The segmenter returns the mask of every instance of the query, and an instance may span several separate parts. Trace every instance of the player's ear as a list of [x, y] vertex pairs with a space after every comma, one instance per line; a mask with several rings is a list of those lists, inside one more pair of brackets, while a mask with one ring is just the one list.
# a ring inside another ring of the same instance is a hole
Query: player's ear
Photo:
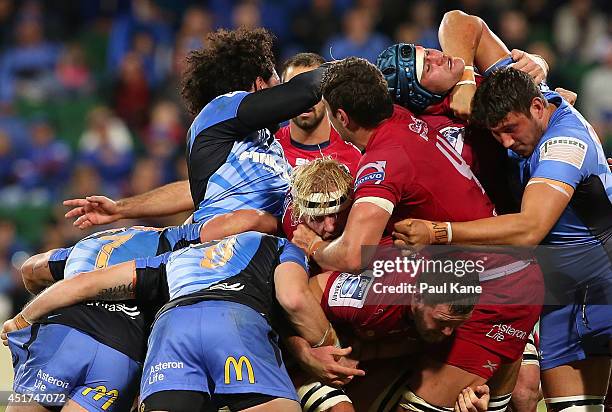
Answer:
[[345, 128], [348, 128], [348, 126], [351, 121], [350, 117], [349, 116], [343, 109], [339, 108], [336, 112], [334, 116], [338, 119]]
[[268, 87], [267, 83], [264, 80], [261, 76], [258, 76], [255, 81], [254, 84], [254, 90], [251, 91], [256, 91], [264, 89]]
[[532, 117], [537, 119], [541, 119], [544, 113], [544, 111], [547, 105], [546, 101], [539, 97], [534, 97], [531, 102], [530, 110]]

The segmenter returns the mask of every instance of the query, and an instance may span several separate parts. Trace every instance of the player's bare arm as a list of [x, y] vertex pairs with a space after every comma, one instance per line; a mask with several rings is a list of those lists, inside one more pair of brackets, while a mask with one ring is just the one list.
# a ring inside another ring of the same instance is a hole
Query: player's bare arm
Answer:
[[[376, 204], [368, 202], [358, 202], [351, 209], [345, 229], [340, 237], [331, 242], [324, 241], [313, 231], [304, 225], [300, 225], [294, 235], [293, 242], [308, 253], [323, 269], [356, 272], [369, 262], [371, 256], [362, 256], [362, 245], [377, 245], [380, 241], [385, 227], [390, 216], [386, 210]], [[374, 253], [374, 247], [370, 251]]]
[[407, 247], [418, 244], [452, 243], [457, 244], [495, 244], [527, 246], [531, 246], [539, 244], [549, 232], [557, 221], [568, 204], [574, 192], [573, 187], [560, 181], [542, 178], [533, 178], [528, 183], [522, 199], [521, 211], [517, 213], [477, 220], [470, 222], [433, 222], [415, 219], [409, 219], [396, 223], [394, 235], [396, 246]]
[[539, 83], [546, 78], [548, 71], [548, 64], [539, 56], [515, 49], [510, 52], [504, 43], [492, 32], [484, 21], [478, 16], [470, 15], [458, 10], [453, 10], [445, 14], [439, 28], [438, 36], [443, 52], [451, 56], [463, 58], [466, 66], [464, 75], [458, 85], [454, 87], [451, 93], [451, 108], [458, 117], [465, 118], [469, 115], [471, 103], [476, 87], [474, 72], [474, 66], [482, 73], [499, 61], [509, 56], [515, 61], [514, 67], [529, 74]]
[[202, 243], [249, 231], [256, 231], [271, 234], [276, 234], [281, 230], [280, 225], [280, 221], [269, 213], [258, 210], [247, 210], [245, 209], [215, 216], [203, 225], [200, 232], [200, 239]]
[[277, 300], [286, 313], [289, 321], [298, 333], [312, 346], [317, 347], [337, 344], [338, 339], [335, 331], [325, 316], [322, 309], [310, 290], [308, 283], [308, 276], [306, 272], [299, 264], [292, 262], [286, 262], [281, 264], [276, 268], [274, 276], [276, 295]]
[[20, 269], [25, 288], [32, 294], [36, 294], [38, 293], [55, 282], [51, 273], [49, 266], [49, 259], [51, 256], [57, 249], [53, 249], [44, 253], [33, 255], [24, 262]]
[[62, 204], [73, 208], [65, 214], [65, 218], [77, 218], [73, 224], [81, 229], [85, 229], [93, 226], [107, 224], [123, 219], [167, 216], [182, 212], [193, 210], [194, 206], [189, 187], [189, 182], [185, 180], [168, 184], [145, 193], [115, 201], [105, 196], [88, 196], [84, 199], [73, 199], [65, 200]]
[[72, 278], [59, 281], [41, 293], [33, 300], [16, 316], [6, 322], [3, 327], [2, 336], [3, 343], [6, 344], [6, 333], [26, 327], [44, 315], [52, 311], [84, 301], [93, 299], [112, 300], [122, 300], [134, 298], [135, 274], [135, 263], [131, 261], [94, 271], [80, 274]]

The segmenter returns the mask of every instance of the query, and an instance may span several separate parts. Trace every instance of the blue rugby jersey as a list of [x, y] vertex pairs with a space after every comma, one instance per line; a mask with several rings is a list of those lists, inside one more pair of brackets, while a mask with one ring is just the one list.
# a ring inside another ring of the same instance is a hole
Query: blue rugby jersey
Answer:
[[[156, 255], [195, 243], [199, 243], [201, 223], [161, 229], [138, 226], [109, 230], [92, 234], [78, 242], [71, 248], [59, 249], [48, 259], [51, 273], [55, 280], [72, 277], [82, 272], [86, 272], [114, 265], [139, 258]], [[136, 360], [142, 359], [144, 355], [144, 348], [148, 327], [153, 315], [141, 310], [134, 300], [117, 302], [88, 302], [57, 310], [45, 316], [39, 323], [56, 323], [76, 328], [92, 336], [101, 342], [123, 353]]]
[[324, 69], [317, 69], [297, 76], [287, 83], [255, 92], [236, 91], [216, 97], [203, 108], [193, 121], [187, 136], [187, 159], [191, 194], [196, 207], [194, 222], [205, 221], [216, 215], [242, 209], [260, 209], [278, 217], [282, 215], [284, 196], [289, 186], [290, 167], [285, 158], [281, 145], [275, 140], [271, 130], [275, 130], [279, 122], [295, 117], [320, 101], [320, 80]]
[[136, 298], [140, 301], [153, 302], [152, 305], [159, 307], [170, 301], [166, 308], [193, 303], [203, 300], [225, 300], [247, 305], [266, 316], [270, 315], [275, 302], [274, 271], [279, 264], [286, 262], [293, 262], [302, 266], [307, 273], [307, 258], [301, 250], [286, 239], [255, 232], [246, 232], [217, 241], [204, 243], [154, 257], [140, 259], [136, 259]]
[[551, 116], [547, 129], [531, 155], [524, 159], [509, 151], [519, 166], [520, 179], [524, 188], [530, 178], [545, 178], [560, 181], [572, 186], [575, 190], [570, 202], [555, 225], [541, 243], [554, 250], [554, 258], [552, 262], [556, 269], [581, 282], [590, 279], [612, 279], [612, 187], [612, 174], [608, 166], [600, 141], [592, 128], [580, 113], [554, 92], [544, 92], [545, 99], [559, 107]]

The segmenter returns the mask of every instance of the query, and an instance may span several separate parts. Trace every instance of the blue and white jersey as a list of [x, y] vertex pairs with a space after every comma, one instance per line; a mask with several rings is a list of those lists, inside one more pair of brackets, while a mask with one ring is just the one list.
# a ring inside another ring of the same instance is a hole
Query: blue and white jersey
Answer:
[[543, 245], [553, 247], [555, 251], [555, 267], [577, 279], [585, 279], [607, 273], [612, 275], [612, 174], [609, 168], [600, 142], [593, 129], [580, 113], [554, 92], [545, 92], [545, 96], [548, 101], [558, 106], [549, 121], [548, 127], [531, 156], [520, 161], [521, 171], [521, 181], [524, 187], [531, 178], [544, 178], [559, 181], [572, 186], [575, 190], [570, 202], [555, 225], [542, 242]]
[[243, 99], [251, 93], [240, 91], [218, 96], [204, 107], [192, 123], [188, 135], [188, 151], [187, 155], [191, 193], [196, 207], [194, 222], [203, 222], [216, 215], [242, 209], [261, 209], [279, 218], [282, 214], [284, 196], [289, 186], [290, 167], [285, 158], [282, 147], [266, 127], [255, 131], [238, 117], [238, 111]]
[[[139, 226], [109, 230], [93, 234], [77, 242], [73, 247], [56, 250], [49, 259], [49, 267], [54, 280], [73, 277], [77, 274], [107, 267], [136, 259], [155, 255], [200, 242], [200, 223], [162, 229]], [[78, 329], [90, 335], [100, 342], [120, 351], [133, 359], [138, 360], [144, 356], [145, 343], [148, 327], [147, 323], [148, 319], [134, 300], [119, 302], [88, 302], [60, 309], [45, 316], [40, 323], [58, 323]]]
[[197, 297], [193, 300], [226, 300], [244, 304], [264, 314], [268, 314], [272, 308], [275, 294], [274, 287], [274, 272], [279, 263], [292, 262], [299, 264], [307, 273], [307, 258], [301, 250], [286, 239], [255, 232], [247, 232], [237, 235], [228, 237], [220, 241], [207, 242], [164, 254], [156, 257], [136, 260], [137, 281], [136, 294], [138, 299], [156, 301], [165, 300], [175, 301], [188, 297]]

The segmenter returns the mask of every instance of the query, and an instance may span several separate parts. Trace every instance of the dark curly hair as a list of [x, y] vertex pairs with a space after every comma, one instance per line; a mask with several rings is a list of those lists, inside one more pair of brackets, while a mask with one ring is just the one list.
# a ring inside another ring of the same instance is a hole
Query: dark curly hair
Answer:
[[472, 106], [470, 118], [470, 123], [489, 129], [498, 126], [503, 119], [511, 112], [521, 113], [531, 118], [530, 106], [533, 98], [538, 97], [546, 102], [541, 91], [532, 78], [527, 74], [511, 67], [504, 67], [494, 72], [489, 78], [485, 79], [477, 89], [472, 101]]
[[371, 128], [376, 127], [380, 122], [390, 117], [393, 112], [393, 103], [389, 93], [387, 83], [382, 74], [377, 67], [362, 58], [350, 57], [332, 64], [323, 76], [322, 85], [322, 94], [334, 113], [341, 107], [360, 127]]
[[262, 77], [265, 81], [269, 80], [273, 73], [274, 67], [274, 56], [272, 51], [274, 36], [262, 28], [250, 29], [240, 28], [232, 31], [220, 29], [208, 35], [205, 44], [205, 48], [191, 52], [187, 58], [187, 66], [183, 76], [181, 93], [188, 109], [193, 114], [197, 114], [212, 100], [217, 96], [234, 91], [251, 89], [258, 77]]

